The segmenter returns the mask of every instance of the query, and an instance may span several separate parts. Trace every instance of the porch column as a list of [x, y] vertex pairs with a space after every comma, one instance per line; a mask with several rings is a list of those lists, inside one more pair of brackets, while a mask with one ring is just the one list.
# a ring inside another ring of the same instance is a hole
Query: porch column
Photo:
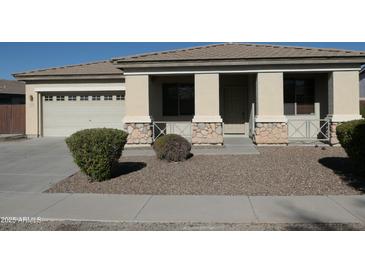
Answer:
[[254, 142], [257, 144], [288, 144], [288, 132], [287, 119], [284, 115], [284, 92], [283, 73], [257, 73], [256, 92], [256, 112], [257, 116], [255, 118], [255, 131]]
[[149, 113], [149, 75], [138, 75], [136, 76], [126, 76], [125, 79], [126, 94], [125, 97], [125, 116], [123, 121], [124, 127], [128, 132], [127, 144], [148, 144], [152, 143], [151, 119]]
[[222, 119], [219, 112], [219, 74], [195, 74], [195, 115], [192, 122], [192, 143], [204, 145], [205, 144], [223, 144], [223, 136]]
[[360, 91], [359, 84], [359, 71], [336, 71], [329, 74], [328, 95], [329, 104], [328, 105], [329, 113], [328, 118], [332, 119], [331, 120], [330, 135], [330, 145], [338, 145], [339, 143], [336, 133], [336, 129], [337, 125], [343, 122], [354, 120], [361, 119], [359, 104], [359, 95]]

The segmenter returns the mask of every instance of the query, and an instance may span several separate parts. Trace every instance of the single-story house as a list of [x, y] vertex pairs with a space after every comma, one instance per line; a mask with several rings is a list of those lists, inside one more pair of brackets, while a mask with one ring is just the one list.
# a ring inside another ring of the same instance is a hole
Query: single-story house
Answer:
[[159, 135], [170, 132], [185, 135], [194, 145], [223, 144], [225, 138], [234, 135], [250, 137], [257, 144], [285, 144], [296, 141], [323, 140], [337, 145], [335, 130], [338, 123], [361, 118], [359, 108], [359, 73], [361, 65], [365, 63], [365, 52], [343, 50], [238, 43], [226, 43], [116, 58], [106, 61], [47, 69], [13, 74], [15, 78], [26, 82], [26, 134], [33, 136], [67, 136], [79, 129], [97, 127], [109, 127], [125, 129], [129, 133], [128, 145], [144, 145], [152, 143]]
[[25, 83], [17, 81], [7, 80], [0, 79], [0, 134], [25, 134]]

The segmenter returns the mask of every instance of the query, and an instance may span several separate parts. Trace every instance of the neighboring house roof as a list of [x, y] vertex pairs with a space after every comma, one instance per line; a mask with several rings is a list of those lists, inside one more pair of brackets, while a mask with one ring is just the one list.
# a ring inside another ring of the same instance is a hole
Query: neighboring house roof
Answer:
[[122, 71], [114, 66], [110, 61], [101, 61], [97, 62], [89, 63], [57, 67], [31, 71], [16, 73], [14, 73], [13, 76], [18, 79], [26, 79], [31, 78], [33, 79], [46, 77], [49, 78], [65, 78], [69, 77], [88, 78], [90, 75], [94, 78], [122, 78]]
[[11, 80], [4, 80], [0, 79], [0, 94], [8, 94], [21, 95], [25, 94], [25, 84], [26, 83], [17, 81]]

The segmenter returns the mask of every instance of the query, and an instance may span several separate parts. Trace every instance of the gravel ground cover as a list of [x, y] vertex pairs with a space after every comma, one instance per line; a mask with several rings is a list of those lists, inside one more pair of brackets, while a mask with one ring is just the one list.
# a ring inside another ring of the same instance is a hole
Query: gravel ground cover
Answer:
[[52, 221], [33, 224], [29, 223], [0, 224], [0, 231], [365, 231], [365, 224], [281, 224], [234, 224], [196, 223], [131, 223], [123, 222], [119, 223], [95, 222]]
[[86, 176], [81, 173], [77, 173], [53, 186], [46, 192], [89, 193], [142, 194], [161, 195], [295, 195], [314, 195], [361, 194], [365, 192], [365, 180], [352, 175], [350, 162], [342, 148], [336, 147], [259, 147], [260, 155], [214, 156], [195, 156], [187, 161], [179, 163], [171, 163], [159, 160], [154, 157], [122, 157], [120, 165], [115, 171], [114, 178], [104, 182], [89, 182]]

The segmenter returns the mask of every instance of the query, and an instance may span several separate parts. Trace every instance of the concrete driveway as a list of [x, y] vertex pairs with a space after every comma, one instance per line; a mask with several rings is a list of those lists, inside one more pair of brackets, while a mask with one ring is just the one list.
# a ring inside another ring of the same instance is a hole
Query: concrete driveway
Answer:
[[41, 192], [47, 189], [55, 183], [75, 173], [78, 169], [74, 163], [65, 143], [63, 138], [40, 138], [28, 140], [9, 142], [0, 142], [0, 191], [33, 192]]

